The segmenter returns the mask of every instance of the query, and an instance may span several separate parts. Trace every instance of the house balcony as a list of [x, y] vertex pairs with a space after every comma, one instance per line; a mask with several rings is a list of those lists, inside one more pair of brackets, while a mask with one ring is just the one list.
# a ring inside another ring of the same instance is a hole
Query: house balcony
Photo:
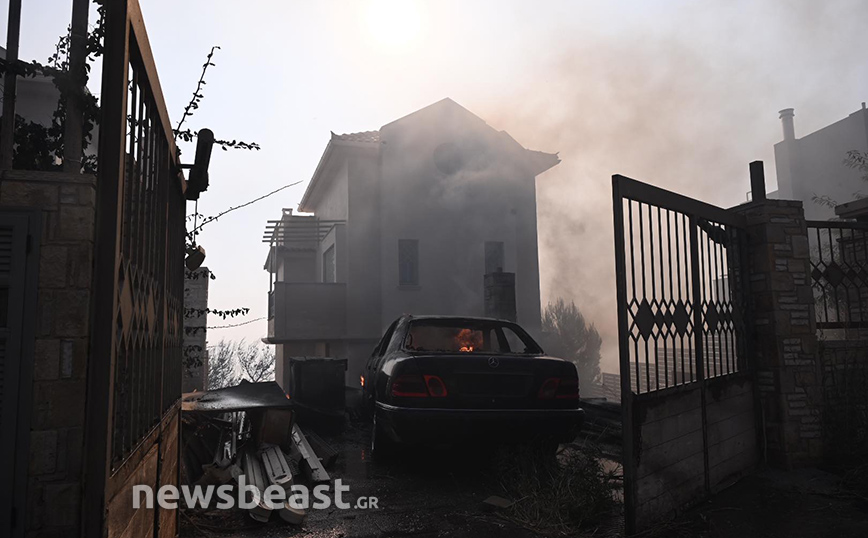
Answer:
[[322, 341], [343, 338], [346, 333], [346, 285], [342, 283], [286, 282], [275, 282], [273, 290], [269, 295], [268, 340], [275, 344], [289, 341]]

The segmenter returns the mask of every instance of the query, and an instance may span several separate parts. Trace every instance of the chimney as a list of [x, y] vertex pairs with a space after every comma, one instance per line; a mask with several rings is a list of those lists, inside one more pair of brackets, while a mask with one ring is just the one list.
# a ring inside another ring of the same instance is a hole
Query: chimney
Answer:
[[485, 316], [512, 321], [517, 321], [515, 290], [515, 273], [505, 273], [499, 267], [495, 273], [489, 273], [484, 275], [484, 308]]
[[794, 121], [794, 108], [787, 108], [779, 111], [780, 117], [782, 122], [784, 141], [795, 140]]

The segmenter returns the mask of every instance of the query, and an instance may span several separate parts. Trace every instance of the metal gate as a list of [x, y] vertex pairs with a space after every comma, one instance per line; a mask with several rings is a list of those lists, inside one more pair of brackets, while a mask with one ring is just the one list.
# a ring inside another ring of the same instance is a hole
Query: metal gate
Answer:
[[618, 175], [613, 176], [613, 199], [624, 450], [625, 512], [628, 535], [643, 529], [656, 519], [680, 510], [706, 497], [720, 482], [756, 459], [753, 385], [748, 374], [745, 310], [745, 235], [743, 217], [723, 209]]
[[137, 535], [172, 536], [177, 533], [177, 512], [129, 510], [131, 486], [137, 483], [148, 483], [156, 490], [161, 484], [178, 483], [179, 406], [181, 379], [185, 236], [185, 183], [138, 0], [118, 0], [106, 3], [105, 37], [100, 122], [92, 340], [88, 384], [88, 478], [85, 494], [85, 534], [89, 536], [114, 536], [125, 532]]

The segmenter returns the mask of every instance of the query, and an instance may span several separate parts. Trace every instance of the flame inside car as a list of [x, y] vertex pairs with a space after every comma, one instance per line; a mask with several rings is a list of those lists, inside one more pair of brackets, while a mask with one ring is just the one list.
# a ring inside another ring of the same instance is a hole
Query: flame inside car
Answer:
[[496, 337], [490, 328], [448, 320], [430, 323], [423, 321], [412, 324], [407, 334], [404, 345], [409, 350], [424, 352], [453, 353], [486, 353], [498, 351], [491, 346], [496, 345]]
[[462, 328], [455, 337], [456, 346], [460, 352], [464, 352], [468, 353], [481, 348], [483, 339], [481, 331], [476, 331], [466, 328]]

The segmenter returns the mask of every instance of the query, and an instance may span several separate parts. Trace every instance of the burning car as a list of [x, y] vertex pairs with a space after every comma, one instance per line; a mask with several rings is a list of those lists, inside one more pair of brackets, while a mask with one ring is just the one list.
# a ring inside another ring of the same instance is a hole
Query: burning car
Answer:
[[578, 374], [575, 365], [562, 359], [546, 356], [540, 346], [518, 325], [508, 321], [485, 318], [405, 315], [393, 322], [371, 354], [361, 379], [366, 403], [372, 417], [372, 453], [379, 457], [392, 452], [397, 444], [424, 443], [447, 443], [472, 438], [503, 441], [536, 441], [556, 449], [557, 443], [572, 441], [581, 426], [585, 413], [579, 406]]

